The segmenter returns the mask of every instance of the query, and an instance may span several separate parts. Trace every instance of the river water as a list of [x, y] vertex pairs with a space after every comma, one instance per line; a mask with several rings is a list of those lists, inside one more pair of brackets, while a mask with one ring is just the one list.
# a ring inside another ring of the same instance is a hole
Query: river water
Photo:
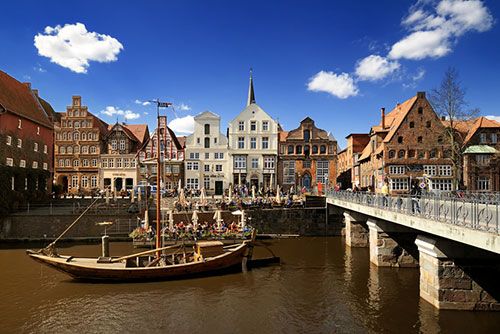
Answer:
[[[199, 278], [179, 281], [127, 284], [93, 284], [74, 281], [62, 274], [30, 260], [21, 249], [0, 249], [1, 276], [0, 333], [253, 333], [440, 333], [500, 333], [500, 313], [486, 312], [438, 311], [418, 297], [419, 269], [401, 269], [379, 268], [369, 264], [368, 249], [348, 249], [340, 237], [328, 238], [303, 238], [268, 241], [269, 246], [282, 258], [282, 265], [255, 269], [246, 273], [236, 273], [215, 277]], [[98, 256], [101, 245], [75, 245], [59, 250], [65, 254]], [[129, 243], [112, 243], [111, 248], [112, 255], [123, 255], [132, 251]]]

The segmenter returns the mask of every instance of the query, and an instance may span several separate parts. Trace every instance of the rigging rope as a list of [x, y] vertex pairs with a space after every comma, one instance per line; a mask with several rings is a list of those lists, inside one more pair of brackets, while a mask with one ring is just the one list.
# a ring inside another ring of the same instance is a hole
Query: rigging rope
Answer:
[[92, 206], [100, 199], [98, 198], [96, 198], [77, 218], [74, 222], [63, 231], [54, 241], [44, 248], [44, 250], [52, 250], [58, 240], [71, 229]]

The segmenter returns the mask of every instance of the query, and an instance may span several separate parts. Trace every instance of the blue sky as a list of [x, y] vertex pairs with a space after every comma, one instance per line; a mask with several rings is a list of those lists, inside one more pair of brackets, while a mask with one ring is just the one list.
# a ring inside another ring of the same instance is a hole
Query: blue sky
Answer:
[[161, 1], [88, 1], [76, 3], [68, 1], [50, 1], [41, 6], [35, 1], [2, 3], [0, 69], [22, 81], [28, 81], [59, 111], [63, 111], [73, 95], [81, 95], [89, 110], [109, 123], [128, 118], [130, 123], [148, 123], [154, 130], [155, 112], [154, 106], [137, 103], [156, 98], [174, 102], [177, 107], [176, 114], [168, 113], [169, 119], [182, 118], [176, 125], [178, 130], [186, 126], [190, 116], [208, 109], [222, 116], [222, 129], [245, 107], [248, 84], [249, 67], [253, 68], [257, 103], [288, 130], [295, 128], [306, 115], [312, 117], [318, 126], [332, 132], [343, 147], [346, 134], [365, 132], [380, 119], [380, 107], [391, 108], [422, 90], [428, 91], [437, 86], [447, 66], [455, 66], [459, 72], [471, 106], [480, 108], [482, 114], [499, 116], [500, 66], [500, 2], [492, 0], [478, 1], [438, 0], [412, 1], [381, 0], [377, 1]]

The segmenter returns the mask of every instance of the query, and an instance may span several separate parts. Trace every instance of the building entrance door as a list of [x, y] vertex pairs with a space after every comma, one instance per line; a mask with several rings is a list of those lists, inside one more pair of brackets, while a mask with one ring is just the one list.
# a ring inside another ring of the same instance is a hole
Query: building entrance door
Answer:
[[68, 178], [67, 176], [63, 176], [62, 179], [62, 183], [63, 191], [62, 189], [63, 193], [69, 192], [68, 191]]
[[123, 187], [123, 179], [121, 178], [116, 178], [115, 181], [115, 188], [117, 191], [121, 191]]
[[215, 195], [222, 195], [223, 193], [223, 181], [215, 181]]

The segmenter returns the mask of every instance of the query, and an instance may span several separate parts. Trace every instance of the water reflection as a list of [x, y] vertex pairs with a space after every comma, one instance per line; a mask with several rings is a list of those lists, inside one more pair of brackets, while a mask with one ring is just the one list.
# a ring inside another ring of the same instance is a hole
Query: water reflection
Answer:
[[[499, 314], [495, 313], [451, 312], [438, 311], [418, 297], [418, 269], [379, 268], [369, 263], [368, 249], [348, 249], [340, 238], [303, 238], [271, 242], [274, 251], [283, 258], [283, 266], [257, 269], [249, 272], [179, 281], [132, 284], [92, 284], [76, 282], [59, 273], [29, 260], [22, 249], [0, 250], [0, 263], [3, 271], [0, 280], [3, 290], [0, 308], [2, 332], [49, 333], [113, 333], [118, 332], [137, 333], [192, 332], [255, 333], [308, 333], [423, 332], [427, 333], [468, 331], [476, 333], [500, 332]], [[100, 250], [98, 245], [71, 246], [63, 252], [78, 255], [98, 255]], [[117, 256], [131, 251], [129, 244], [112, 244], [112, 253]]]

